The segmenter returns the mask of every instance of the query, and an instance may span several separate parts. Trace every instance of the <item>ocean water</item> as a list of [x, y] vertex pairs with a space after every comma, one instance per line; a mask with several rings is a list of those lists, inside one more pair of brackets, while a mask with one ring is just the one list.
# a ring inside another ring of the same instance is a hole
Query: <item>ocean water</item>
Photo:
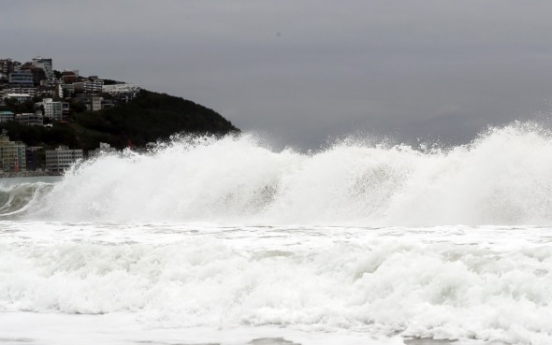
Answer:
[[250, 344], [254, 345], [369, 344], [552, 344], [552, 135], [542, 127], [528, 123], [518, 123], [483, 134], [468, 145], [444, 149], [436, 147], [417, 148], [358, 140], [342, 140], [316, 152], [300, 153], [290, 149], [274, 151], [251, 135], [221, 138], [183, 137], [143, 154], [131, 152], [105, 156], [77, 165], [62, 178], [8, 179], [0, 181], [0, 344]]

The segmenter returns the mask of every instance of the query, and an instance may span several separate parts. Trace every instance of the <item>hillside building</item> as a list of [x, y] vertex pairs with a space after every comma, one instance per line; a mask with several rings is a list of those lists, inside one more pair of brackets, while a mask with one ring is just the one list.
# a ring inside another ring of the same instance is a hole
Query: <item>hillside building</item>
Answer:
[[15, 121], [23, 125], [36, 126], [42, 126], [43, 124], [43, 116], [42, 114], [32, 113], [23, 113], [21, 114], [17, 114], [15, 117]]
[[63, 97], [69, 97], [73, 96], [75, 92], [74, 85], [72, 84], [61, 84], [62, 91], [63, 93]]
[[101, 107], [102, 109], [106, 109], [114, 107], [115, 105], [114, 101], [111, 99], [102, 98], [101, 103]]
[[51, 58], [47, 58], [37, 57], [32, 60], [32, 65], [35, 67], [43, 69], [47, 78], [52, 81], [54, 78], [53, 66]]
[[40, 163], [44, 161], [42, 160], [40, 156], [40, 151], [44, 148], [40, 146], [29, 146], [25, 148], [26, 160], [26, 170], [29, 171], [36, 171], [37, 169], [41, 169]]
[[75, 98], [77, 102], [79, 102], [85, 105], [88, 112], [89, 111], [98, 111], [102, 109], [102, 104], [103, 98], [98, 96], [86, 95], [81, 94]]
[[33, 86], [34, 84], [33, 78], [33, 74], [31, 71], [27, 70], [20, 70], [22, 71], [13, 72], [9, 74], [9, 84], [26, 85]]
[[88, 151], [88, 157], [90, 158], [101, 155], [102, 154], [112, 153], [116, 152], [115, 148], [111, 147], [111, 145], [107, 143], [100, 142], [99, 147], [98, 149]]
[[36, 104], [38, 105], [36, 106], [43, 106], [44, 108], [44, 117], [49, 118], [56, 121], [59, 121], [63, 119], [63, 106], [62, 102], [58, 102], [52, 101], [54, 100], [50, 98], [46, 98], [42, 100], [44, 101]]
[[97, 79], [93, 80], [88, 80], [84, 81], [76, 82], [73, 83], [74, 92], [77, 93], [83, 93], [87, 94], [96, 93], [100, 93], [102, 92], [102, 88], [104, 85], [104, 81], [100, 79]]
[[47, 75], [43, 68], [32, 66], [34, 65], [27, 65], [29, 66], [24, 66], [22, 67], [22, 71], [27, 71], [31, 73], [33, 77], [33, 85], [36, 86], [40, 85], [42, 80], [45, 80], [47, 77]]
[[52, 171], [63, 171], [69, 168], [77, 161], [83, 159], [83, 149], [70, 149], [66, 146], [61, 145], [54, 150], [45, 150], [46, 158], [46, 169]]
[[10, 140], [6, 130], [4, 128], [0, 135], [0, 168], [4, 171], [26, 171], [26, 161], [25, 144], [19, 141], [15, 142]]
[[15, 62], [11, 59], [0, 59], [0, 72], [6, 75], [14, 71], [14, 64], [18, 62]]
[[35, 91], [35, 95], [42, 98], [52, 98], [58, 96], [60, 93], [56, 88], [55, 86], [39, 86], [33, 91]]
[[115, 84], [111, 85], [104, 85], [101, 92], [110, 94], [118, 103], [127, 103], [133, 99], [137, 96], [141, 89], [139, 86], [132, 84]]
[[24, 86], [12, 86], [8, 88], [4, 88], [2, 93], [5, 95], [10, 94], [24, 94], [28, 95], [32, 97], [36, 96], [36, 90], [34, 87]]
[[31, 95], [27, 94], [13, 94], [9, 93], [11, 94], [4, 94], [3, 98], [6, 99], [14, 99], [19, 103], [23, 103], [29, 100], [31, 100]]
[[0, 123], [14, 121], [14, 113], [10, 111], [0, 111]]
[[63, 118], [67, 118], [70, 114], [70, 104], [67, 102], [61, 102], [62, 106], [62, 116]]

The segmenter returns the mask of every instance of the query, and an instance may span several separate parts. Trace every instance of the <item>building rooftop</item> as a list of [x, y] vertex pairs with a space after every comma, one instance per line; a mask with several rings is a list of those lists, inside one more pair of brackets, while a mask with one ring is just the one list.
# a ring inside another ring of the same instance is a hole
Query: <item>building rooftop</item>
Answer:
[[12, 98], [29, 97], [29, 98], [32, 97], [28, 94], [20, 94], [14, 93], [10, 93], [6, 95], [5, 94], [5, 98]]

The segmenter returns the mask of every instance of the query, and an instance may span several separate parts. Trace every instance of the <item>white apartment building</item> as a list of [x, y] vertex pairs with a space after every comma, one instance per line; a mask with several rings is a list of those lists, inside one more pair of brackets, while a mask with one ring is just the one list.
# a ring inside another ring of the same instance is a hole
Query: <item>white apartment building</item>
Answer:
[[116, 84], [112, 85], [105, 85], [101, 88], [103, 93], [108, 93], [119, 101], [128, 102], [132, 100], [137, 96], [141, 89], [139, 86], [132, 84]]
[[69, 168], [78, 160], [83, 159], [83, 150], [79, 149], [70, 149], [66, 146], [61, 145], [54, 150], [45, 150], [46, 158], [46, 169], [52, 171], [63, 171]]
[[49, 98], [44, 98], [42, 103], [37, 103], [37, 106], [41, 106], [41, 104], [44, 108], [44, 116], [53, 120], [58, 121], [62, 120], [63, 116], [63, 107], [62, 102], [54, 102], [53, 99]]
[[15, 87], [6, 88], [2, 91], [4, 95], [11, 94], [21, 94], [28, 95], [32, 97], [36, 96], [36, 90], [34, 87], [18, 86], [13, 86]]
[[75, 82], [73, 83], [73, 87], [75, 91], [80, 91], [88, 94], [91, 93], [101, 93], [104, 85], [104, 81], [99, 79], [94, 81], [89, 81]]
[[112, 95], [127, 94], [135, 94], [139, 92], [141, 88], [139, 86], [132, 84], [115, 84], [111, 85], [106, 85], [102, 86], [102, 92], [108, 93]]
[[9, 99], [9, 98], [18, 100], [17, 101], [17, 102], [22, 103], [26, 101], [31, 100], [31, 95], [27, 94], [20, 94], [16, 93], [14, 94], [10, 93], [8, 94], [4, 94], [3, 98], [5, 99]]

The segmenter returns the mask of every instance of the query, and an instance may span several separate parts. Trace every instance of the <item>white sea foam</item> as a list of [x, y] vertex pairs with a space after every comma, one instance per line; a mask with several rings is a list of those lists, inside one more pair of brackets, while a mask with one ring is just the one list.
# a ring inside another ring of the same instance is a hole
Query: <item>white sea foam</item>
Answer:
[[3, 243], [0, 248], [0, 310], [7, 312], [26, 312], [78, 314], [132, 314], [146, 328], [189, 328], [234, 329], [246, 327], [282, 327], [309, 332], [343, 332], [378, 337], [399, 334], [403, 337], [424, 337], [442, 339], [475, 339], [513, 344], [546, 344], [552, 341], [551, 309], [552, 257], [548, 227], [531, 229], [448, 227], [415, 229], [387, 228], [383, 229], [349, 228], [202, 228], [179, 225], [118, 226], [114, 225], [15, 223], [4, 224]]
[[[222, 343], [226, 333], [243, 340], [266, 329], [281, 329], [280, 335], [292, 336], [302, 344], [321, 344], [321, 333], [339, 337], [339, 343], [361, 344], [364, 336], [369, 342], [399, 344], [409, 338], [460, 339], [461, 343], [552, 344], [552, 246], [552, 135], [532, 124], [517, 124], [489, 131], [469, 145], [447, 149], [416, 150], [407, 146], [374, 145], [345, 140], [317, 153], [301, 154], [290, 149], [274, 152], [251, 136], [177, 139], [153, 152], [103, 156], [76, 167], [57, 183], [0, 184], [0, 318], [17, 327], [17, 322], [49, 326], [39, 315], [56, 315], [79, 329], [78, 314], [96, 315], [95, 320], [125, 320], [129, 322], [115, 338], [134, 334], [135, 341], [153, 341], [148, 330], [187, 331], [188, 338]], [[0, 340], [24, 338], [25, 333], [4, 330], [0, 322]], [[36, 331], [31, 338], [63, 343], [56, 334]], [[159, 337], [155, 341], [177, 343], [176, 338]], [[220, 332], [218, 338], [205, 336], [208, 330]], [[105, 325], [91, 328], [105, 335]]]
[[251, 136], [228, 137], [218, 140], [207, 138], [176, 140], [152, 153], [105, 156], [77, 167], [58, 184], [44, 202], [47, 212], [41, 215], [60, 220], [119, 221], [164, 221], [168, 220], [222, 224], [319, 224], [387, 226], [391, 225], [486, 224], [550, 224], [552, 217], [552, 136], [540, 127], [530, 124], [514, 124], [505, 128], [490, 130], [471, 144], [450, 149], [416, 150], [407, 146], [376, 145], [347, 141], [337, 143], [322, 151], [310, 154], [301, 154], [288, 149], [276, 153], [266, 148]]
[[[204, 327], [186, 328], [145, 328], [135, 321], [131, 314], [82, 315], [76, 317], [72, 315], [54, 314], [0, 313], [0, 325], [5, 326], [0, 332], [0, 343], [4, 345], [41, 344], [72, 345], [76, 343], [84, 345], [120, 345], [141, 344], [164, 345], [192, 344], [199, 345], [333, 345], [404, 345], [404, 340], [400, 336], [388, 337], [372, 337], [366, 334], [326, 333], [300, 332], [296, 330], [271, 327], [246, 327], [231, 329], [216, 329]], [[470, 341], [470, 345], [482, 345], [479, 343]]]

